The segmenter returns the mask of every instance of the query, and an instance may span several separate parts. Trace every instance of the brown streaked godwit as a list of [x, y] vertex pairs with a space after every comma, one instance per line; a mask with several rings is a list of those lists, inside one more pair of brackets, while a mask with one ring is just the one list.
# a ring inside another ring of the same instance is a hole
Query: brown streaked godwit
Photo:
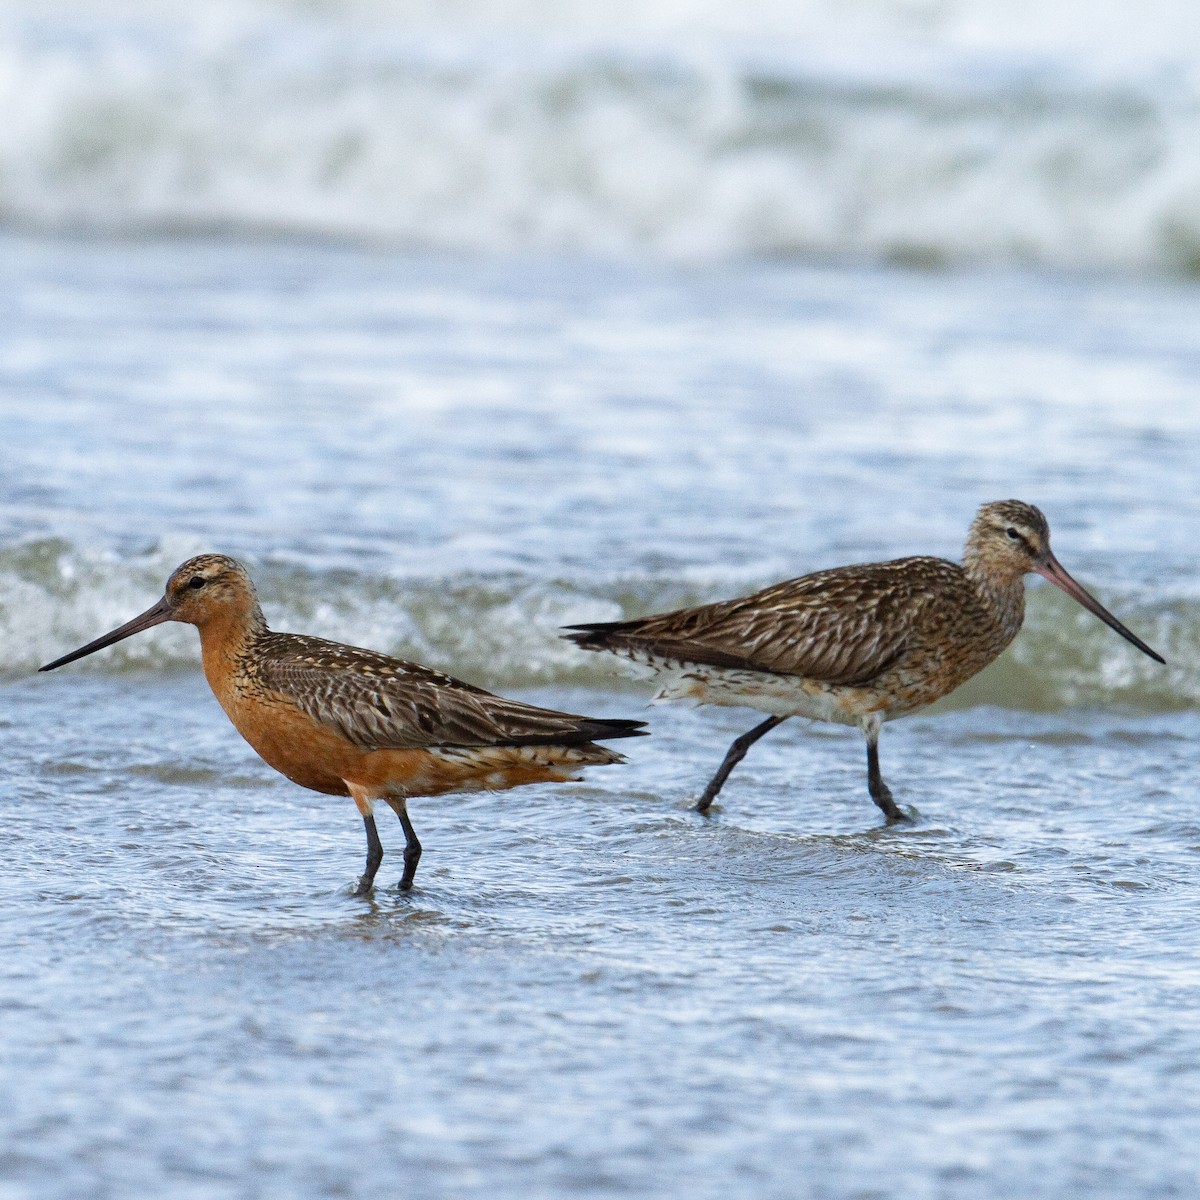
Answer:
[[205, 554], [186, 561], [170, 576], [162, 600], [121, 627], [39, 669], [49, 671], [164, 622], [179, 621], [198, 627], [206, 680], [237, 730], [270, 766], [300, 785], [322, 793], [351, 796], [364, 819], [367, 841], [366, 867], [356, 894], [368, 894], [384, 854], [373, 815], [373, 802], [383, 800], [396, 812], [406, 837], [401, 890], [410, 889], [422, 850], [406, 810], [408, 798], [469, 790], [501, 790], [527, 783], [575, 780], [581, 766], [620, 763], [624, 757], [594, 741], [642, 735], [644, 722], [591, 718], [553, 711], [503, 698], [433, 670], [379, 653], [312, 637], [270, 631], [250, 579], [242, 565], [225, 555]]
[[792, 715], [858, 726], [866, 736], [869, 793], [890, 822], [906, 818], [881, 776], [877, 744], [882, 722], [920, 709], [954, 690], [997, 657], [1016, 636], [1024, 618], [1024, 576], [1032, 571], [1046, 577], [1152, 659], [1165, 661], [1116, 619], [1067, 573], [1051, 552], [1049, 528], [1043, 513], [1030, 504], [1008, 499], [983, 505], [970, 528], [961, 565], [936, 557], [915, 557], [825, 570], [781, 583], [746, 597], [628, 621], [574, 626], [564, 635], [586, 649], [608, 651], [655, 668], [665, 678], [656, 700], [677, 699], [709, 704], [757, 708], [772, 715], [736, 740], [695, 806], [704, 813], [750, 745]]

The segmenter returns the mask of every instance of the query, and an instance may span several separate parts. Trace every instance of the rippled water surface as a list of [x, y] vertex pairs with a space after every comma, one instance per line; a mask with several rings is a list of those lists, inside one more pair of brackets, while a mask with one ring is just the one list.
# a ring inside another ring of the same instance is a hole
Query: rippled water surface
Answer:
[[[1200, 622], [1193, 538], [1200, 512], [1197, 287], [1186, 284], [765, 266], [686, 271], [530, 260], [495, 264], [263, 243], [103, 243], [7, 239], [0, 328], [0, 615], [5, 863], [0, 878], [0, 1196], [691, 1195], [702, 1197], [1195, 1196], [1200, 1113], [1197, 776]], [[884, 829], [867, 795], [860, 736], [792, 721], [754, 747], [707, 820], [687, 807], [751, 712], [645, 706], [650, 686], [556, 638], [557, 626], [716, 598], [821, 566], [924, 551], [955, 557], [976, 504], [1014, 494], [1046, 509], [1061, 560], [1169, 660], [1161, 669], [1062, 597], [1032, 584], [1028, 626], [1005, 658], [942, 707], [884, 730], [883, 768], [914, 824]], [[398, 895], [400, 828], [381, 821], [387, 856], [372, 900], [351, 897], [365, 847], [352, 804], [302, 791], [259, 762], [230, 727], [203, 683], [192, 629], [162, 628], [46, 677], [33, 668], [146, 609], [182, 558], [212, 548], [246, 560], [273, 624], [405, 654], [538, 703], [652, 719], [654, 737], [624, 744], [631, 761], [572, 784], [412, 803], [425, 854], [413, 893]]]

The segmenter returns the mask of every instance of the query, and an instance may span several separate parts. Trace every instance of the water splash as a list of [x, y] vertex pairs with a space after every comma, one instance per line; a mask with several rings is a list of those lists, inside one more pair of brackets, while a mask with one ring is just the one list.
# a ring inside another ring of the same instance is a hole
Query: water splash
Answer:
[[1136, 48], [1093, 5], [1070, 20], [1060, 12], [1002, 22], [980, 5], [872, 4], [856, 25], [837, 4], [756, 4], [733, 20], [708, 11], [629, 10], [624, 21], [569, 20], [554, 5], [454, 5], [454, 23], [419, 4], [217, 5], [171, 7], [169, 22], [129, 4], [107, 20], [42, 5], [0, 23], [0, 99], [10, 116], [0, 137], [0, 223], [11, 228], [133, 232], [222, 230], [357, 239], [410, 247], [507, 254], [543, 251], [688, 260], [812, 255], [941, 264], [979, 261], [1184, 272], [1200, 270], [1200, 83], [1185, 57], [1188, 6], [1164, 3]]
[[[723, 570], [705, 582], [694, 571], [686, 582], [654, 575], [585, 575], [576, 580], [464, 572], [454, 577], [416, 578], [377, 572], [321, 571], [290, 564], [255, 566], [253, 572], [271, 626], [382, 649], [496, 688], [568, 684], [648, 690], [614, 658], [581, 652], [558, 635], [562, 626], [720, 599], [770, 581], [748, 579], [734, 590]], [[1103, 599], [1169, 660], [1165, 668], [1144, 658], [1066, 598], [1041, 588], [1031, 591], [1026, 627], [1003, 657], [943, 704], [955, 708], [984, 704], [1046, 712], [1082, 706], [1121, 706], [1140, 711], [1176, 711], [1200, 703], [1200, 605], [1195, 598], [1102, 594]], [[7, 648], [2, 673], [16, 677], [112, 628], [151, 605], [177, 562], [199, 549], [181, 540], [158, 545], [129, 560], [83, 551], [62, 540], [42, 540], [0, 552], [0, 639]], [[198, 663], [198, 642], [191, 630], [172, 626], [122, 643], [74, 668], [105, 673], [147, 668], [178, 669]]]

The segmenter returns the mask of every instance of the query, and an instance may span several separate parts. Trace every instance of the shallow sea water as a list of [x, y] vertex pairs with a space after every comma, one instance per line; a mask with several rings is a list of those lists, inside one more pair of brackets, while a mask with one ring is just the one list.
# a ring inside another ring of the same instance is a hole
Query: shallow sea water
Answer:
[[[1200, 511], [1195, 284], [761, 265], [688, 271], [532, 261], [483, 263], [285, 244], [8, 239], [0, 343], [4, 461], [0, 514], [1, 768], [6, 855], [0, 883], [0, 1196], [692, 1195], [700, 1197], [1194, 1196], [1200, 1184], [1196, 768], [1199, 614], [1192, 537]], [[752, 712], [644, 706], [651, 686], [558, 640], [558, 625], [716, 598], [825, 565], [918, 552], [956, 555], [976, 504], [1012, 494], [1045, 507], [1061, 560], [1169, 660], [1161, 669], [1060, 597], [1032, 585], [1028, 626], [1003, 660], [941, 707], [884, 729], [883, 770], [915, 823], [885, 829], [866, 795], [863, 746], [854, 731], [791, 722], [754, 747], [707, 820], [687, 807]], [[372, 900], [351, 897], [365, 847], [352, 805], [299, 790], [258, 761], [228, 725], [200, 676], [192, 630], [161, 629], [47, 677], [33, 668], [147, 608], [178, 560], [210, 548], [247, 559], [273, 624], [402, 653], [540, 703], [652, 720], [653, 737], [626, 743], [628, 766], [593, 770], [585, 783], [413, 802], [425, 854], [413, 893], [398, 895], [400, 828], [380, 822], [387, 855]]]

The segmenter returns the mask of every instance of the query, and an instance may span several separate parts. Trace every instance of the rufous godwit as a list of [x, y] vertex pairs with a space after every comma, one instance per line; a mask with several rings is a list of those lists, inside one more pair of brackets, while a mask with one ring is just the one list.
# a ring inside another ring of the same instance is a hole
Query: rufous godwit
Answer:
[[312, 637], [270, 631], [248, 574], [236, 560], [216, 553], [191, 558], [172, 573], [161, 601], [122, 626], [39, 669], [49, 671], [169, 620], [198, 627], [205, 678], [237, 730], [268, 764], [294, 782], [321, 793], [351, 796], [364, 819], [368, 857], [356, 894], [367, 894], [384, 855], [373, 815], [373, 802], [383, 799], [399, 817], [406, 839], [401, 890], [410, 889], [422, 850], [406, 809], [410, 797], [474, 790], [500, 790], [534, 782], [575, 780], [579, 767], [623, 762], [623, 757], [594, 741], [642, 735], [644, 722], [591, 718], [549, 710], [497, 696], [441, 673], [379, 653]]
[[1064, 570], [1051, 551], [1049, 528], [1043, 513], [1030, 504], [1009, 500], [983, 504], [970, 528], [961, 565], [930, 556], [822, 570], [741, 598], [627, 621], [574, 626], [565, 635], [587, 650], [606, 650], [654, 668], [665, 677], [657, 698], [756, 708], [772, 715], [736, 740], [695, 806], [706, 812], [731, 772], [754, 742], [792, 715], [859, 726], [866, 736], [869, 793], [890, 821], [904, 819], [879, 771], [878, 740], [882, 721], [913, 712], [946, 695], [994, 660], [1016, 636], [1024, 617], [1024, 576], [1031, 571], [1043, 575], [1156, 662], [1165, 661], [1116, 619]]

